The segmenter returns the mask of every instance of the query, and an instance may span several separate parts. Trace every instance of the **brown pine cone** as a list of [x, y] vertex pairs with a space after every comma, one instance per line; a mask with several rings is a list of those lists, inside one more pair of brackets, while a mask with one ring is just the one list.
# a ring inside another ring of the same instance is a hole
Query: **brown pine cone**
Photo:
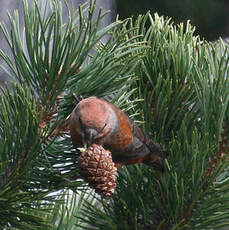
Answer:
[[87, 149], [81, 152], [78, 161], [79, 166], [81, 170], [80, 173], [83, 178], [88, 182], [90, 187], [94, 188], [96, 192], [102, 195], [102, 196], [109, 197], [114, 193], [116, 185], [116, 177], [117, 169], [115, 166], [114, 162], [112, 160], [111, 152], [107, 150], [106, 150], [100, 145], [93, 144]]

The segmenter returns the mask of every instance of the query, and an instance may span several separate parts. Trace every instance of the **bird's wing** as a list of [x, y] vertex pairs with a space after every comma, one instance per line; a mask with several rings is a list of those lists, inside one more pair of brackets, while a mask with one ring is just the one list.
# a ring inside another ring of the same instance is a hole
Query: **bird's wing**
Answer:
[[154, 143], [147, 134], [146, 135], [143, 131], [134, 121], [130, 120], [132, 126], [133, 132], [132, 130], [134, 137], [135, 135], [136, 139], [142, 143], [142, 145], [144, 145], [149, 149], [151, 153], [158, 152], [158, 153], [161, 152], [161, 149], [159, 144], [158, 143]]
[[131, 122], [133, 130], [133, 134], [135, 138], [133, 140], [133, 146], [137, 146], [140, 141], [141, 144], [138, 149], [134, 149], [133, 151], [139, 151], [139, 156], [143, 156], [144, 154], [148, 153], [148, 154], [142, 162], [162, 172], [163, 172], [165, 168], [164, 164], [164, 160], [167, 155], [168, 155], [167, 152], [162, 151], [159, 144], [152, 141], [149, 136], [144, 133], [140, 127], [136, 125], [132, 120]]

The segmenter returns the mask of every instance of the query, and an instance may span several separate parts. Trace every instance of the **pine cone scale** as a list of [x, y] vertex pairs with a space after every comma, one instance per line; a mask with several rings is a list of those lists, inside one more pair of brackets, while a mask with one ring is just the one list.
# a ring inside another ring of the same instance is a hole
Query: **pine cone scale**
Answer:
[[81, 154], [78, 160], [78, 163], [81, 170], [81, 175], [97, 193], [101, 194], [102, 196], [109, 197], [114, 193], [116, 185], [116, 177], [117, 169], [115, 166], [114, 162], [112, 161], [112, 157], [110, 151], [106, 150], [100, 145], [93, 144], [87, 149], [83, 152]]

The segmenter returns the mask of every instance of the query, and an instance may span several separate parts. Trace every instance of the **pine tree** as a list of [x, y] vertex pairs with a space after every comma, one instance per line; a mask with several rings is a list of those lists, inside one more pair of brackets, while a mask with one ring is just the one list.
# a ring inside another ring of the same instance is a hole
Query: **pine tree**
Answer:
[[[83, 5], [76, 9], [66, 6], [69, 14], [67, 22], [62, 21], [62, 5], [57, 1], [48, 1], [45, 12], [41, 11], [40, 2], [34, 1], [30, 7], [24, 0], [24, 32], [20, 34], [18, 13], [9, 16], [11, 24], [9, 31], [3, 23], [0, 27], [12, 51], [12, 55], [0, 51], [1, 56], [11, 71], [5, 70], [11, 80], [9, 85], [1, 88], [0, 105], [0, 223], [1, 229], [81, 229], [116, 230], [219, 229], [224, 226], [229, 226], [229, 201], [228, 162], [229, 142], [228, 138], [229, 128], [229, 88], [228, 69], [229, 63], [228, 44], [220, 40], [214, 43], [203, 41], [194, 34], [194, 29], [189, 23], [174, 25], [169, 19], [148, 13], [138, 17], [136, 21], [129, 19], [122, 21], [118, 20], [105, 28], [99, 29], [99, 24], [106, 14], [101, 10], [95, 15], [96, 2], [92, 0], [88, 5]], [[125, 111], [156, 141], [169, 152], [166, 162], [166, 171], [162, 174], [144, 165], [123, 166], [119, 171], [116, 191], [110, 199], [104, 199], [90, 189], [85, 181], [80, 178], [77, 161], [79, 155], [72, 145], [68, 129], [68, 118], [75, 105], [74, 95], [105, 97]], [[101, 42], [105, 35], [108, 42]]]

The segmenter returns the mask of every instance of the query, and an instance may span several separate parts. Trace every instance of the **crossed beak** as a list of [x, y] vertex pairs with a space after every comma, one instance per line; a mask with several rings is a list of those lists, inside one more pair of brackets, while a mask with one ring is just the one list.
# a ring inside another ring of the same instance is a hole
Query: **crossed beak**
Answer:
[[86, 129], [84, 135], [82, 139], [83, 139], [83, 142], [84, 148], [87, 148], [91, 145], [98, 135], [98, 133], [95, 129], [91, 128], [87, 128], [89, 129]]

